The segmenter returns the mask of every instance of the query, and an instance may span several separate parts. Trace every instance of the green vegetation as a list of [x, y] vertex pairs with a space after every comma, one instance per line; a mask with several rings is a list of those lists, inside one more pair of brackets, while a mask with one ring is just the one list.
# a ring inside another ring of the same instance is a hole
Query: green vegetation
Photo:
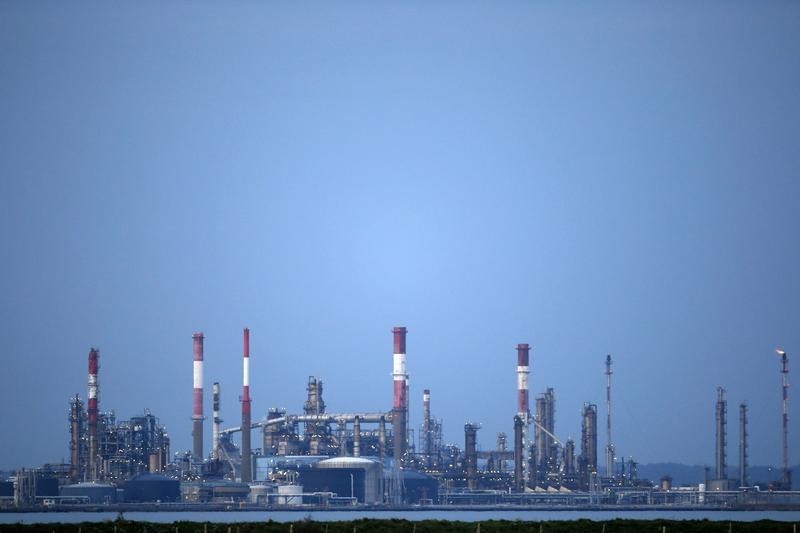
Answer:
[[643, 532], [660, 533], [693, 533], [697, 532], [742, 533], [794, 533], [796, 524], [766, 520], [751, 522], [737, 522], [698, 520], [675, 521], [671, 520], [632, 520], [618, 519], [606, 521], [579, 520], [567, 521], [525, 521], [491, 520], [480, 522], [466, 522], [435, 520], [418, 521], [361, 519], [353, 521], [319, 522], [308, 520], [286, 523], [273, 522], [221, 523], [176, 522], [171, 524], [130, 521], [119, 519], [112, 522], [91, 522], [76, 524], [10, 524], [0, 525], [0, 533], [13, 532], [42, 533], [90, 533], [103, 532], [126, 533], [428, 533], [436, 532], [471, 533], [635, 533]]

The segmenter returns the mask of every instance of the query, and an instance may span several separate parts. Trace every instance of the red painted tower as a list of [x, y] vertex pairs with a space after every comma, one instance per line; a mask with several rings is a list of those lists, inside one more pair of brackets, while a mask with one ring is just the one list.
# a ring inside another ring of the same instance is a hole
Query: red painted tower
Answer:
[[395, 460], [399, 461], [405, 452], [407, 441], [406, 435], [407, 431], [407, 398], [408, 376], [406, 372], [406, 337], [407, 329], [403, 327], [394, 327], [393, 332], [393, 398], [392, 415], [394, 454]]
[[241, 467], [241, 478], [242, 482], [252, 482], [251, 453], [251, 402], [249, 390], [249, 381], [250, 347], [249, 328], [243, 328], [243, 379], [242, 408], [242, 445], [241, 454], [242, 458]]
[[204, 419], [203, 412], [203, 344], [204, 336], [202, 332], [193, 333], [193, 414], [192, 418], [193, 424], [193, 456], [195, 461], [200, 462], [203, 460], [203, 423]]
[[96, 480], [98, 476], [98, 464], [97, 460], [98, 448], [97, 428], [98, 424], [98, 385], [99, 355], [99, 350], [91, 347], [88, 357], [88, 400], [87, 404], [88, 426], [88, 472], [90, 480]]

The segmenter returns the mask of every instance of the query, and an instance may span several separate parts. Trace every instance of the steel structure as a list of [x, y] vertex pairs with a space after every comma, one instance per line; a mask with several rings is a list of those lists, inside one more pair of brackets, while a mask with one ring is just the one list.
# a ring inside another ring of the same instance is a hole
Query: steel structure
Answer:
[[607, 355], [605, 364], [606, 368], [606, 393], [607, 415], [606, 427], [607, 439], [607, 444], [605, 452], [606, 470], [606, 477], [611, 479], [614, 475], [615, 450], [612, 439], [611, 408], [611, 377], [612, 373], [611, 369], [612, 363], [611, 354]]
[[213, 403], [212, 412], [213, 421], [212, 432], [212, 459], [216, 460], [220, 460], [220, 433], [222, 420], [220, 416], [220, 385], [218, 382], [214, 382], [212, 386]]
[[465, 432], [464, 469], [468, 490], [476, 490], [477, 468], [477, 454], [476, 439], [479, 426], [473, 423], [466, 423], [464, 428]]
[[747, 406], [745, 403], [741, 403], [739, 407], [739, 482], [741, 487], [744, 487], [748, 485], [747, 474], [747, 433], [746, 429], [747, 421]]
[[579, 471], [584, 488], [590, 487], [591, 481], [597, 472], [597, 406], [594, 404], [584, 404], [582, 419], [581, 446], [581, 453], [578, 460], [579, 466]]
[[70, 423], [70, 468], [69, 475], [71, 482], [76, 483], [83, 480], [85, 472], [84, 468], [86, 457], [86, 416], [84, 412], [84, 403], [76, 394], [70, 401], [69, 421]]
[[788, 360], [786, 352], [781, 349], [776, 349], [776, 353], [781, 357], [782, 391], [782, 478], [782, 483], [785, 490], [791, 490], [791, 471], [789, 470], [788, 449]]
[[726, 434], [727, 424], [726, 420], [727, 410], [727, 402], [724, 397], [725, 389], [718, 387], [717, 390], [716, 415], [716, 435], [715, 458], [715, 480], [722, 480], [727, 479], [726, 450]]
[[536, 398], [536, 410], [534, 432], [536, 475], [537, 484], [542, 483], [552, 474], [556, 474], [559, 469], [559, 449], [554, 431], [555, 407], [555, 397], [553, 388], [548, 388], [545, 393]]

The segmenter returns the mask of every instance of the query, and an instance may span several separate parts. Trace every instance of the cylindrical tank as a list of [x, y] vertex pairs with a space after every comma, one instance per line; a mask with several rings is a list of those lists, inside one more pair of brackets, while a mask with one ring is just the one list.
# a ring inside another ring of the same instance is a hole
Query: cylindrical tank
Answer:
[[178, 501], [180, 498], [180, 482], [176, 479], [171, 479], [159, 474], [142, 473], [135, 476], [124, 483], [124, 492], [125, 500], [131, 502], [151, 502], [158, 501], [167, 502]]
[[277, 503], [281, 505], [298, 505], [303, 503], [303, 485], [279, 485], [277, 493], [278, 493]]
[[[362, 502], [367, 504], [378, 503], [382, 500], [382, 493], [381, 482], [383, 471], [382, 465], [377, 461], [362, 457], [337, 457], [321, 461], [315, 465], [316, 468], [323, 469], [342, 469], [342, 476], [349, 476], [346, 470], [358, 469], [364, 471], [364, 501]], [[362, 491], [353, 489], [354, 494]]]
[[116, 499], [116, 489], [113, 485], [93, 482], [85, 482], [61, 487], [60, 492], [60, 497], [67, 497], [84, 498], [88, 499], [89, 503], [113, 503]]
[[271, 487], [264, 485], [251, 485], [249, 499], [250, 503], [259, 504], [265, 504], [271, 491]]

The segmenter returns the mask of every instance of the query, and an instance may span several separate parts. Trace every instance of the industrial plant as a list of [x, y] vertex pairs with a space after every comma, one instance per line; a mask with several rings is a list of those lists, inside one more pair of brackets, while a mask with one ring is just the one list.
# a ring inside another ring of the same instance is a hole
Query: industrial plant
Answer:
[[[580, 417], [580, 442], [560, 438], [556, 427], [556, 390], [548, 387], [535, 396], [532, 410], [529, 391], [531, 348], [526, 342], [516, 345], [517, 409], [507, 415], [512, 442], [504, 431], [497, 435], [495, 449], [478, 450], [479, 420], [465, 423], [463, 446], [443, 442], [442, 421], [433, 415], [434, 392], [425, 388], [422, 397], [422, 426], [415, 432], [409, 424], [409, 374], [407, 370], [406, 327], [392, 329], [392, 405], [369, 412], [338, 412], [325, 405], [323, 382], [318, 376], [307, 376], [305, 403], [295, 411], [270, 406], [253, 417], [250, 383], [250, 330], [242, 329], [241, 421], [225, 428], [219, 412], [224, 399], [222, 383], [214, 381], [211, 388], [211, 418], [205, 412], [204, 337], [202, 331], [192, 334], [192, 450], [172, 452], [168, 432], [149, 410], [125, 420], [99, 407], [100, 351], [91, 347], [88, 356], [88, 385], [86, 402], [78, 394], [69, 399], [69, 464], [20, 471], [0, 485], [0, 505], [23, 507], [50, 506], [60, 507], [162, 505], [230, 508], [368, 506], [376, 507], [517, 505], [551, 507], [606, 506], [705, 506], [798, 505], [800, 492], [792, 492], [788, 455], [788, 362], [786, 353], [780, 349], [783, 402], [782, 478], [762, 488], [749, 485], [747, 458], [747, 404], [739, 405], [738, 471], [734, 476], [727, 468], [727, 402], [724, 388], [717, 388], [715, 465], [714, 474], [695, 486], [673, 487], [668, 476], [656, 481], [640, 478], [636, 461], [619, 457], [612, 435], [612, 356], [605, 356], [605, 444], [600, 465], [598, 451], [598, 404], [586, 399]], [[211, 421], [212, 449], [204, 450], [204, 432]]]

